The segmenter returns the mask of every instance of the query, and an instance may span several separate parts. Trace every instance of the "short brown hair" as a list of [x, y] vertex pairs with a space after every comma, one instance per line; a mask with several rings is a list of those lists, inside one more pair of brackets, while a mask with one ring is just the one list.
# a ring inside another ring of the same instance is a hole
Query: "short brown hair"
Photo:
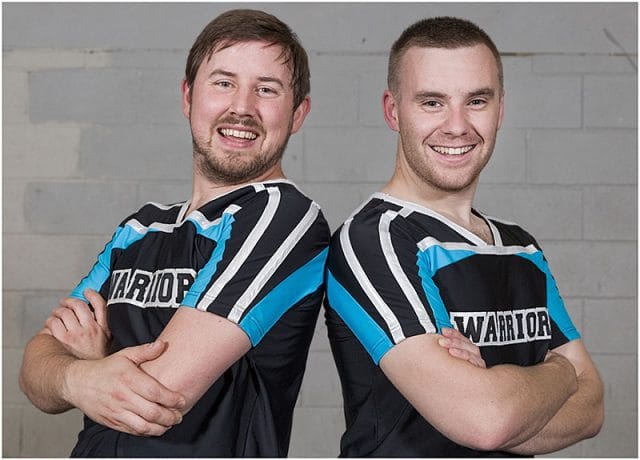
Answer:
[[408, 49], [414, 46], [425, 48], [442, 48], [453, 49], [481, 44], [486, 45], [495, 57], [498, 69], [498, 75], [501, 89], [503, 85], [503, 71], [501, 58], [496, 46], [489, 36], [478, 26], [467, 20], [451, 17], [436, 17], [421, 20], [408, 27], [401, 35], [392, 46], [389, 57], [387, 82], [390, 90], [395, 94], [397, 90], [399, 81], [399, 67], [401, 59]]
[[198, 69], [205, 59], [210, 59], [213, 53], [240, 42], [255, 41], [261, 41], [282, 47], [281, 59], [290, 67], [292, 74], [291, 84], [294, 96], [294, 108], [298, 107], [310, 91], [310, 74], [307, 54], [300, 43], [296, 34], [285, 24], [274, 16], [258, 10], [242, 9], [236, 9], [223, 13], [211, 21], [202, 31], [194, 42], [187, 59], [185, 75], [187, 84], [190, 88], [195, 80]]

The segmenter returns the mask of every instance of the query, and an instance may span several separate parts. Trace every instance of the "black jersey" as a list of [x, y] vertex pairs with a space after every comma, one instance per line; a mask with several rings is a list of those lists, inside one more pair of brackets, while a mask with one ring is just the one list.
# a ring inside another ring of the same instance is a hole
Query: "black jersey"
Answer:
[[480, 452], [458, 445], [441, 434], [426, 421], [394, 387], [378, 366], [380, 359], [388, 350], [408, 337], [440, 331], [443, 326], [456, 328], [478, 345], [487, 366], [506, 363], [528, 366], [543, 361], [547, 351], [579, 337], [568, 315], [542, 252], [533, 238], [518, 226], [474, 213], [485, 220], [491, 230], [494, 244], [487, 244], [475, 235], [431, 210], [377, 192], [333, 235], [327, 267], [326, 318], [330, 342], [342, 384], [347, 428], [341, 440], [341, 456], [424, 457], [502, 456], [508, 454], [497, 452]]
[[111, 351], [155, 341], [180, 305], [221, 315], [239, 325], [251, 339], [252, 349], [217, 379], [179, 424], [158, 437], [137, 437], [109, 429], [85, 417], [85, 425], [72, 456], [141, 457], [280, 457], [287, 455], [294, 406], [302, 379], [309, 347], [323, 295], [324, 266], [328, 250], [329, 229], [318, 205], [303, 195], [291, 182], [283, 180], [252, 184], [240, 187], [211, 201], [186, 216], [189, 202], [168, 206], [149, 203], [122, 223], [90, 272], [71, 295], [83, 299], [83, 289], [94, 288], [106, 298], [109, 325], [113, 336]]

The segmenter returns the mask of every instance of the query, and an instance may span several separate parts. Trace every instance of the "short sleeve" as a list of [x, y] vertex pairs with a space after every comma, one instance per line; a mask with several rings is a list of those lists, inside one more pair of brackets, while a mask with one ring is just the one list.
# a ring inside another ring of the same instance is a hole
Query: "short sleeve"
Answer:
[[418, 247], [407, 227], [408, 223], [396, 211], [388, 210], [381, 213], [364, 213], [356, 220], [348, 220], [332, 239], [328, 264], [327, 287], [327, 296], [329, 307], [335, 310], [360, 341], [376, 364], [388, 350], [410, 336], [436, 332], [436, 318], [430, 300], [422, 287], [418, 264]]
[[324, 267], [328, 251], [328, 227], [318, 205], [300, 194], [277, 186], [264, 186], [249, 199], [234, 207], [232, 212], [224, 214], [219, 225], [216, 246], [205, 266], [199, 271], [193, 284], [183, 301], [183, 305], [222, 316], [239, 325], [248, 334], [254, 347], [284, 313], [306, 297], [324, 287]]

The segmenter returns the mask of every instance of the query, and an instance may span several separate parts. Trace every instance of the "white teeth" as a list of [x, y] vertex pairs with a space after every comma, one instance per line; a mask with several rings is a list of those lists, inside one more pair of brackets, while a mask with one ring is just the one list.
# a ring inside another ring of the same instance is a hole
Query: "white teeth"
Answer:
[[464, 154], [470, 151], [474, 146], [468, 146], [453, 148], [441, 146], [432, 146], [433, 150], [441, 154], [450, 155], [459, 155]]
[[257, 136], [255, 133], [247, 131], [242, 131], [231, 129], [225, 128], [227, 129], [220, 129], [221, 134], [227, 137], [234, 137], [249, 140], [253, 140], [257, 138]]

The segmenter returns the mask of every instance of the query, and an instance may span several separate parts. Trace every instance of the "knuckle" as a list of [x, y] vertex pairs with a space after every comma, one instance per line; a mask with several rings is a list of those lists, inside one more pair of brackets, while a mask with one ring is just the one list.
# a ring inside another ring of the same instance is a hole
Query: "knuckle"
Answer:
[[144, 421], [142, 421], [137, 424], [138, 425], [136, 429], [140, 435], [145, 436], [149, 435], [152, 431], [150, 424]]
[[149, 421], [156, 421], [161, 418], [162, 414], [162, 411], [156, 406], [152, 406], [148, 408], [147, 408], [144, 413], [144, 418]]
[[119, 402], [123, 402], [127, 400], [125, 393], [121, 391], [116, 389], [111, 392], [111, 396], [115, 401]]

